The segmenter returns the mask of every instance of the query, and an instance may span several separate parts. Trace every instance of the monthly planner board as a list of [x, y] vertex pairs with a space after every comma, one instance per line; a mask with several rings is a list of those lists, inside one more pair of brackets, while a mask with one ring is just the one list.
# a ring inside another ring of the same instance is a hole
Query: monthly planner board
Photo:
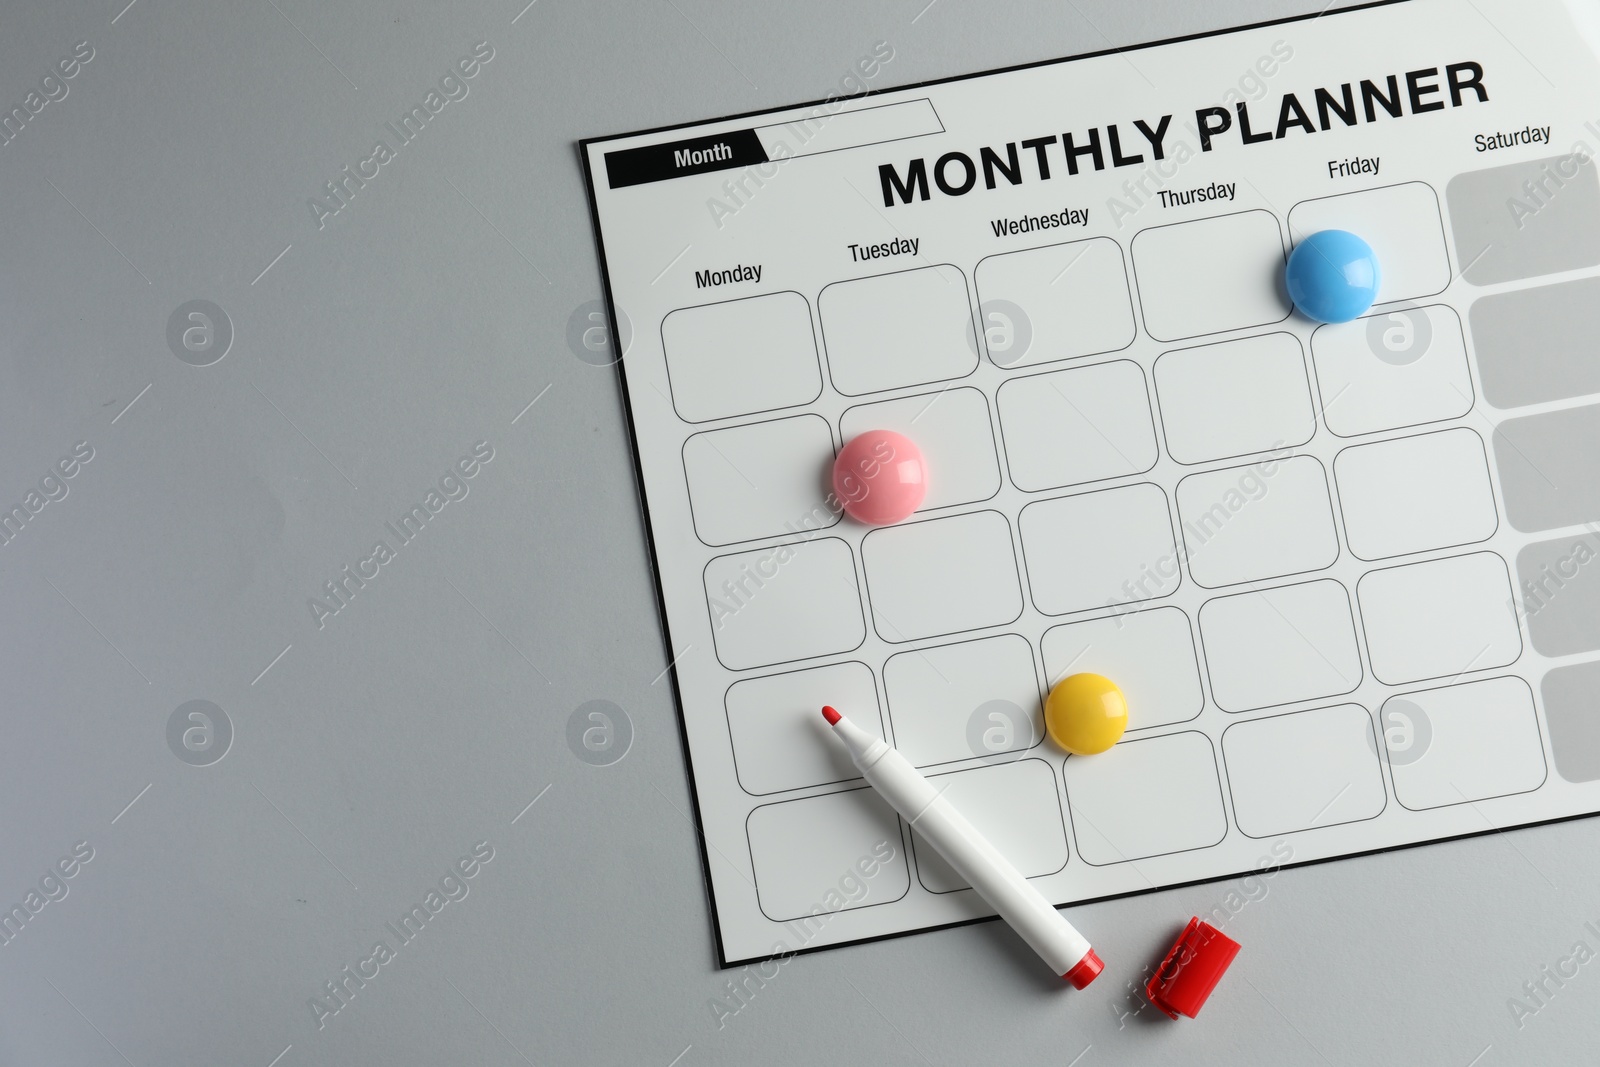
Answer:
[[[978, 919], [993, 912], [853, 771], [817, 712], [830, 703], [895, 744], [1057, 905], [1600, 812], [1600, 134], [1596, 10], [1575, 0], [1410, 0], [1298, 20], [680, 127], [582, 143], [614, 323], [628, 342], [621, 366], [724, 965]], [[902, 432], [925, 453], [930, 487], [920, 512], [876, 529], [842, 515], [829, 475], [842, 443], [870, 428]], [[1362, 235], [1382, 265], [1377, 304], [1360, 320], [1319, 326], [1291, 307], [1281, 277], [1294, 244], [1324, 228]], [[1042, 697], [1065, 674], [1106, 674], [1127, 694], [1130, 728], [1108, 753], [1071, 758], [1043, 734]]]

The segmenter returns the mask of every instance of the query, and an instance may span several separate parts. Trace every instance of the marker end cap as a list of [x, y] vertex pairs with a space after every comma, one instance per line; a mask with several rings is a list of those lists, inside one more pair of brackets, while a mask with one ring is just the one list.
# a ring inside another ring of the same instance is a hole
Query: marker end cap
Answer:
[[1086, 952], [1081, 960], [1062, 976], [1073, 985], [1075, 989], [1084, 989], [1104, 970], [1104, 964], [1092, 948]]

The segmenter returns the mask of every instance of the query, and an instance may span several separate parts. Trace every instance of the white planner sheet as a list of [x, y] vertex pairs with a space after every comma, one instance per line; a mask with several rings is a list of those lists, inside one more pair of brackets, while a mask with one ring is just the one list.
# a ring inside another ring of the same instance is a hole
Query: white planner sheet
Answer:
[[[632, 325], [623, 378], [724, 965], [974, 920], [993, 913], [854, 773], [817, 713], [828, 702], [898, 746], [1058, 905], [1600, 812], [1600, 85], [1596, 10], [1575, 0], [1407, 1], [582, 144], [611, 306]], [[830, 495], [830, 465], [845, 441], [867, 429], [894, 429], [919, 443], [931, 472], [923, 508], [901, 524], [871, 529], [844, 515]], [[1308, 234], [1331, 227], [1361, 234], [1380, 257], [1379, 303], [1356, 322], [1319, 326], [1292, 308], [1281, 280], [1287, 254]], [[1128, 733], [1106, 754], [1070, 758], [1043, 734], [1042, 700], [1054, 681], [1081, 670], [1108, 674], [1130, 699]]]

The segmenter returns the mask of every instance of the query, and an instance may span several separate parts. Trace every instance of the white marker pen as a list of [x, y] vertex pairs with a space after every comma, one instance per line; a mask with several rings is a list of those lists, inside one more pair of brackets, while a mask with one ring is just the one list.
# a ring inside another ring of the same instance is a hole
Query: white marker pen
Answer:
[[1089, 943], [959, 811], [901, 755], [882, 740], [855, 726], [832, 707], [823, 707], [822, 714], [847, 747], [857, 768], [868, 782], [1008, 922], [1050, 967], [1080, 990], [1085, 987], [1102, 971], [1104, 965]]

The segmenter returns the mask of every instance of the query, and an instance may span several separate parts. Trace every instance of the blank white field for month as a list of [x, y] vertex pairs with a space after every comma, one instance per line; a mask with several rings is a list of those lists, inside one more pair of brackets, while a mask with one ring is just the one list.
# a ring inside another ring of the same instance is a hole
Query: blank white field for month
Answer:
[[816, 914], [855, 909], [899, 900], [909, 889], [909, 872], [895, 812], [872, 790], [865, 788], [758, 807], [751, 812], [746, 824], [760, 909], [767, 918], [780, 922]]
[[897, 431], [916, 442], [932, 475], [920, 511], [993, 498], [1000, 488], [1000, 470], [987, 400], [981, 391], [966, 387], [852, 407], [841, 418], [842, 437], [847, 441], [870, 428]]
[[896, 747], [913, 765], [924, 766], [1005, 753], [1021, 753], [1043, 738], [1042, 704], [1030, 644], [1020, 636], [1008, 634], [895, 654], [884, 665], [884, 681]]
[[1331, 565], [1338, 556], [1338, 544], [1326, 476], [1322, 465], [1312, 457], [1298, 456], [1188, 476], [1180, 481], [1175, 494], [1191, 574], [1199, 585], [1210, 588], [1319, 570]]
[[991, 360], [1002, 367], [1017, 367], [1120, 350], [1132, 343], [1136, 332], [1126, 270], [1120, 245], [1104, 237], [989, 256], [980, 262], [974, 274], [981, 308], [995, 301], [1006, 301], [1022, 311], [1025, 325], [1012, 324], [1014, 330], [1028, 330], [1026, 348], [1018, 336], [1007, 338], [1005, 345], [988, 345]]
[[1215, 701], [1225, 711], [1238, 712], [1353, 692], [1363, 677], [1349, 596], [1341, 584], [1330, 579], [1216, 598], [1203, 606], [1198, 619]]
[[1220, 843], [1228, 830], [1214, 752], [1204, 734], [1188, 731], [1140, 740], [1124, 740], [1105, 753], [1089, 757], [1068, 757], [1063, 769], [1069, 813], [1080, 856], [1091, 865], [1099, 866], [1207, 847]]
[[1371, 560], [1482, 541], [1494, 534], [1498, 521], [1490, 481], [1488, 461], [1482, 439], [1471, 429], [1460, 428], [1346, 448], [1335, 458], [1334, 468], [1350, 551], [1360, 559]]
[[[1051, 875], [1063, 869], [1068, 861], [1068, 847], [1055, 775], [1046, 761], [1026, 758], [1017, 762], [929, 776], [930, 783], [1026, 878]], [[943, 893], [971, 887], [928, 842], [913, 832], [912, 838], [919, 880], [930, 892]]]
[[1292, 208], [1288, 218], [1291, 240], [1297, 244], [1315, 232], [1328, 229], [1344, 230], [1361, 236], [1372, 248], [1380, 267], [1379, 287], [1374, 304], [1427, 297], [1442, 291], [1450, 282], [1450, 268], [1438, 200], [1430, 185], [1414, 182], [1303, 201]]
[[1312, 334], [1311, 347], [1326, 422], [1331, 433], [1346, 437], [1452, 419], [1465, 414], [1472, 407], [1474, 394], [1460, 319], [1452, 309], [1442, 304], [1417, 308], [1404, 308], [1371, 315], [1351, 322], [1321, 326]]
[[1365, 820], [1377, 816], [1386, 805], [1386, 795], [1371, 720], [1363, 707], [1349, 704], [1237, 723], [1223, 732], [1222, 747], [1237, 824], [1247, 836], [1259, 838]]
[[977, 366], [976, 344], [965, 277], [959, 269], [946, 264], [830, 284], [821, 291], [819, 306], [825, 348], [833, 384], [842, 393], [850, 396], [962, 377]]
[[1176, 590], [1181, 581], [1177, 550], [1165, 493], [1156, 485], [1145, 483], [1031, 503], [1022, 509], [1018, 520], [1032, 598], [1039, 611], [1050, 616], [1167, 596]]
[[883, 733], [873, 673], [864, 663], [850, 662], [735, 682], [728, 690], [725, 701], [737, 776], [744, 791], [758, 795], [839, 782], [861, 777], [841, 745], [830, 743], [817, 710], [824, 705], [836, 706], [866, 731], [881, 737]]
[[1132, 256], [1147, 330], [1156, 340], [1167, 341], [1283, 321], [1291, 311], [1281, 288], [1285, 253], [1278, 221], [1269, 211], [1254, 209], [1227, 215], [1161, 226], [1141, 231], [1132, 241]]
[[1135, 362], [1122, 360], [1091, 366], [1010, 379], [998, 389], [997, 401], [1011, 479], [1023, 491], [1035, 491], [1142, 473], [1155, 465], [1158, 453], [1144, 373]]
[[1531, 791], [1543, 784], [1547, 773], [1541, 736], [1531, 690], [1522, 679], [1505, 677], [1391, 697], [1383, 706], [1380, 717], [1398, 801], [1409, 809], [1427, 809]]
[[1178, 608], [1162, 607], [1129, 612], [1125, 614], [1058, 626], [1046, 631], [1041, 643], [1048, 686], [1070, 674], [1093, 673], [1117, 680], [1128, 703], [1129, 731], [1191, 720], [1202, 712], [1204, 701], [1197, 658], [1187, 616]]
[[705, 432], [689, 436], [682, 451], [695, 532], [706, 544], [719, 545], [834, 525], [839, 517], [828, 507], [826, 479], [834, 455], [831, 431], [826, 420], [814, 414]]
[[874, 530], [861, 543], [873, 624], [880, 636], [892, 643], [1010, 623], [1021, 613], [1023, 600], [1008, 521], [998, 512], [982, 511], [970, 514], [903, 524]]
[[1314, 434], [1316, 423], [1301, 345], [1292, 334], [1274, 333], [1162, 354], [1153, 366], [1162, 424], [1170, 454], [1180, 463], [1192, 464], [1304, 444]]
[[1362, 578], [1356, 587], [1373, 673], [1383, 683], [1393, 685], [1505, 666], [1520, 657], [1522, 645], [1507, 566], [1498, 555], [1486, 552], [1374, 571]]
[[844, 541], [834, 538], [819, 539], [715, 558], [705, 567], [704, 582], [717, 654], [724, 667], [737, 670], [849, 651], [859, 646], [866, 636], [852, 553]]
[[784, 292], [676, 310], [666, 315], [661, 328], [670, 389], [677, 412], [687, 422], [698, 422], [789, 407], [809, 402], [819, 396], [822, 384], [808, 303], [796, 292]]

